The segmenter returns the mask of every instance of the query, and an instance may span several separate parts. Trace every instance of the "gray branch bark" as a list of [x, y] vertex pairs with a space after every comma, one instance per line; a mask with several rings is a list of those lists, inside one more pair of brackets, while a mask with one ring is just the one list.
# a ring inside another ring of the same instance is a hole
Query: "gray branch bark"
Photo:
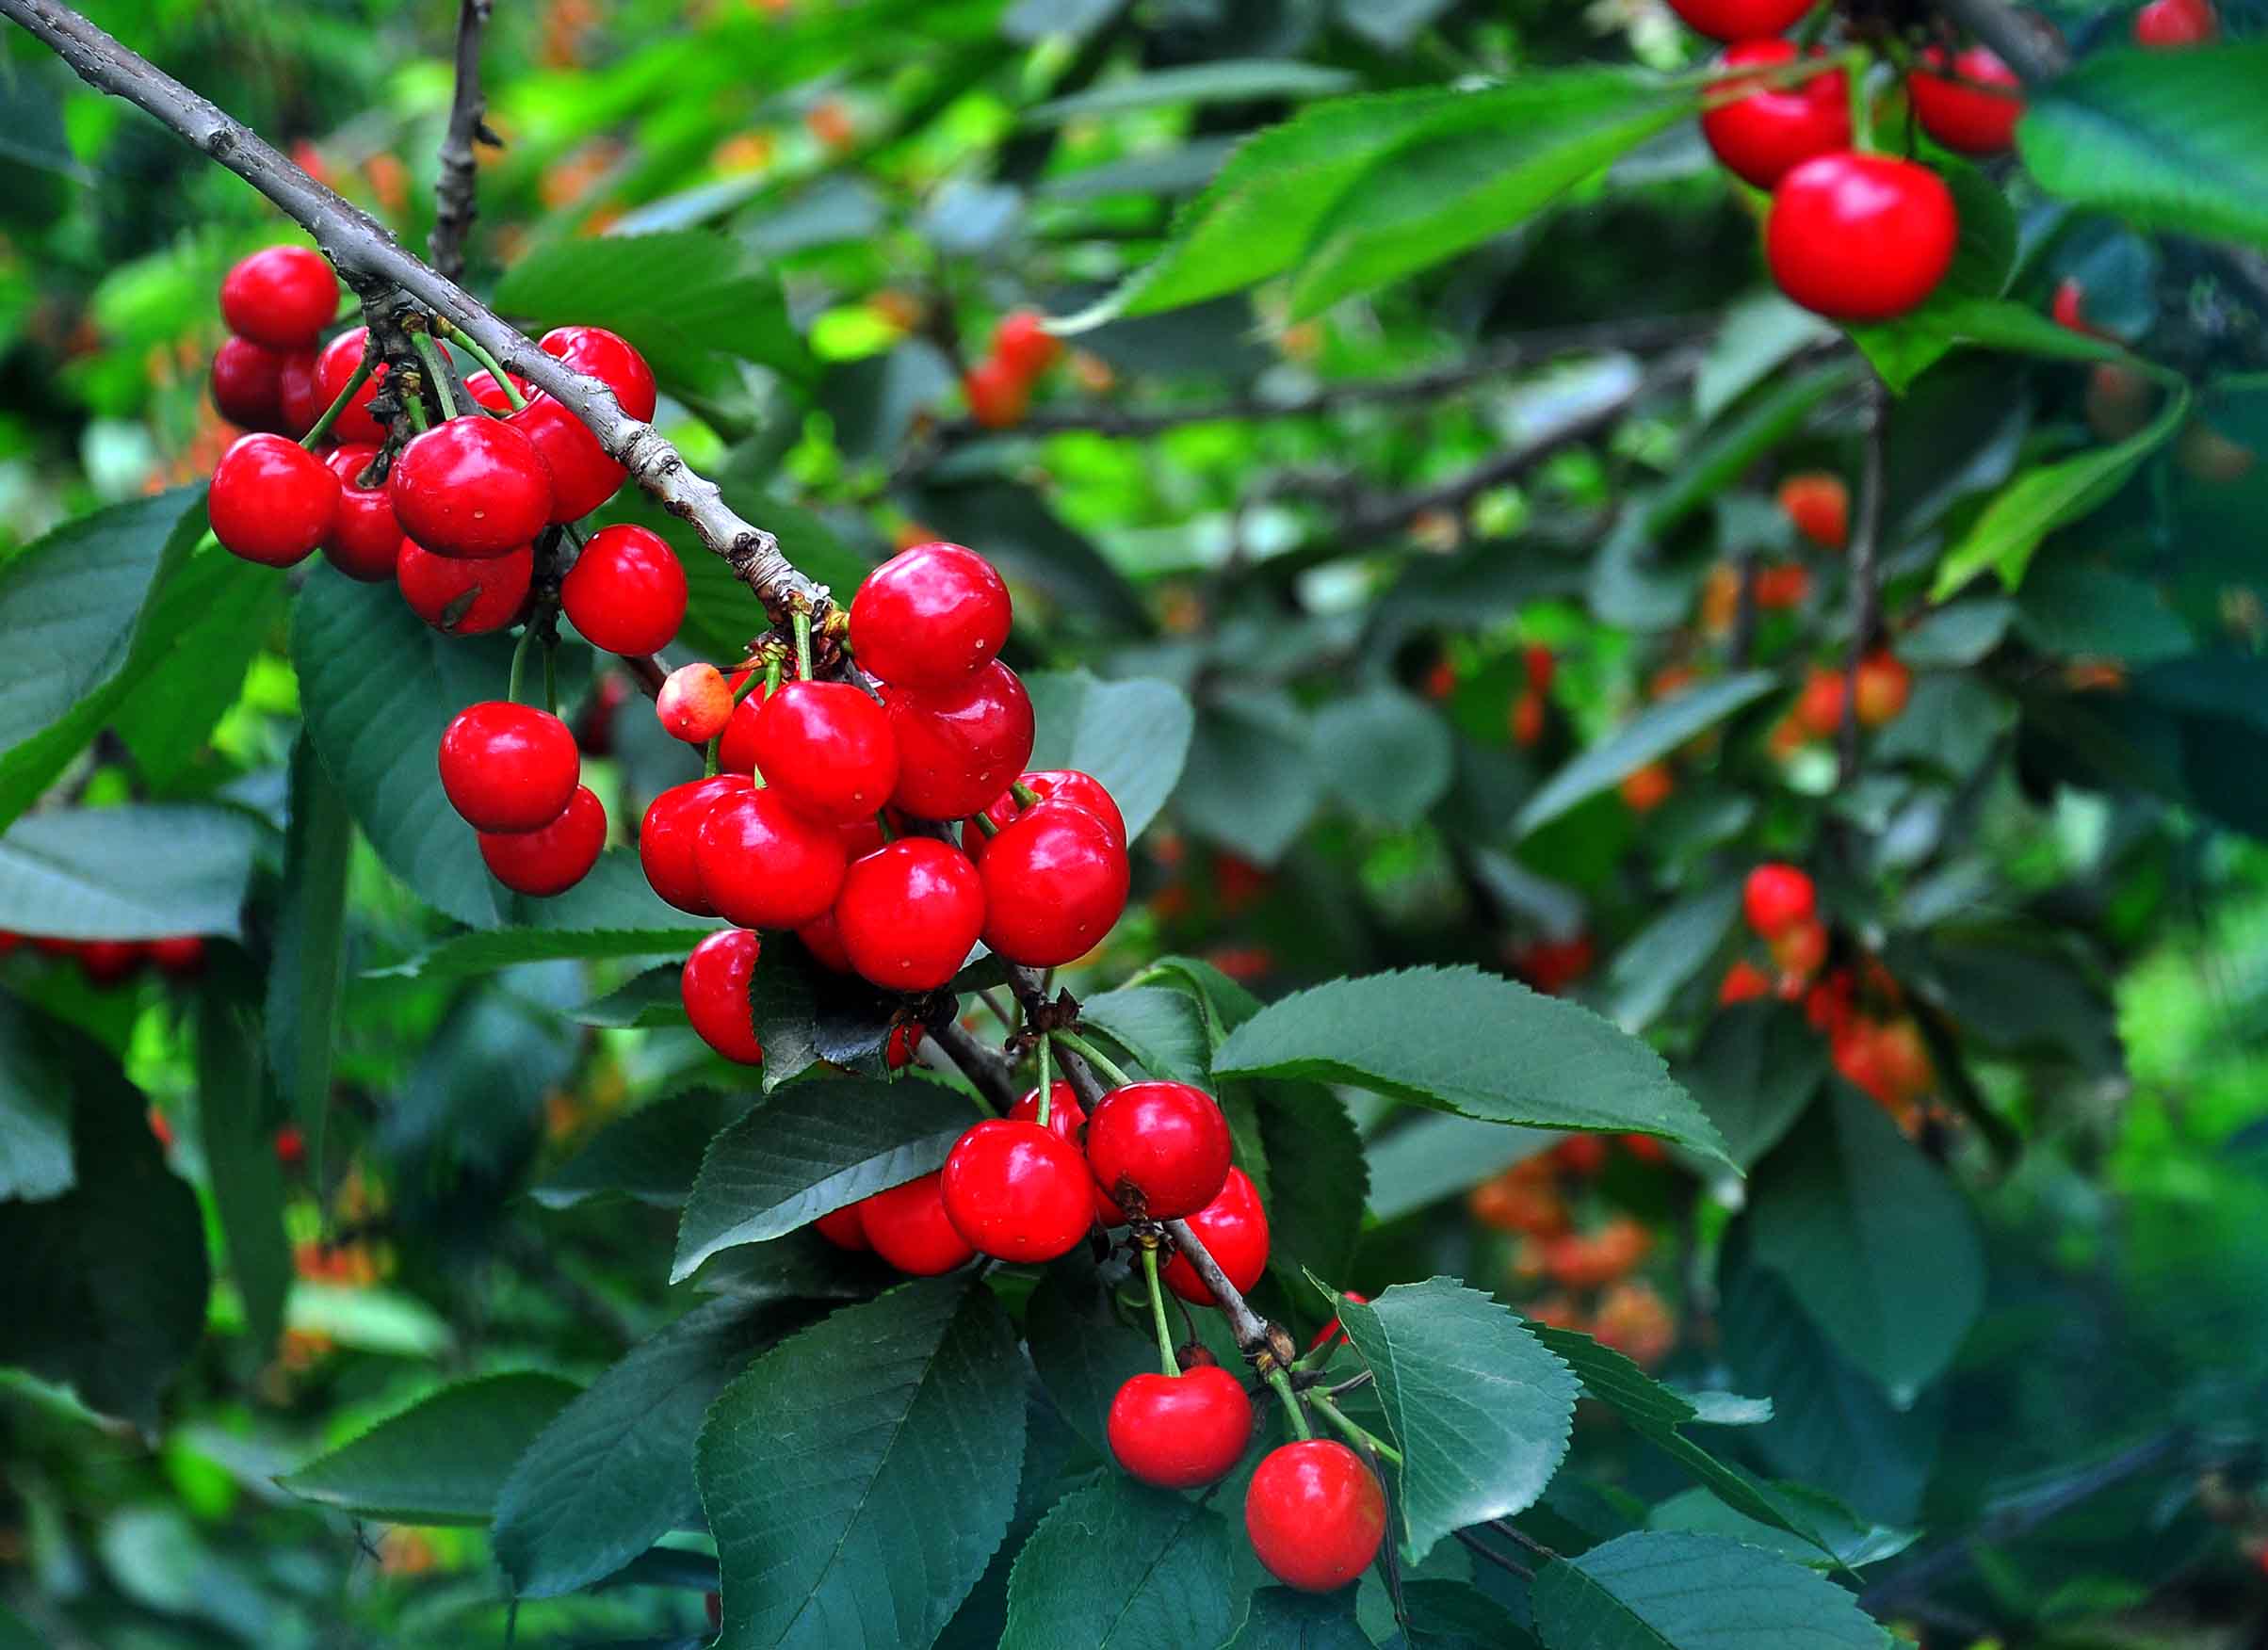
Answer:
[[478, 142], [500, 148], [500, 140], [485, 122], [487, 101], [481, 75], [481, 46], [493, 8], [493, 0], [460, 0], [456, 38], [454, 91], [448, 124], [440, 149], [435, 223], [429, 240], [429, 252], [435, 271], [454, 281], [462, 276], [465, 266], [464, 248], [478, 213], [477, 177]]

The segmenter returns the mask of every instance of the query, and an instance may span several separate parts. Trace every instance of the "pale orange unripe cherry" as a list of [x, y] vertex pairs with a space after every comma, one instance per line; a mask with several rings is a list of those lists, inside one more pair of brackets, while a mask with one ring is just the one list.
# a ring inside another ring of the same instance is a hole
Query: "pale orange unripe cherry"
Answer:
[[674, 670], [665, 680], [656, 701], [656, 713], [665, 730], [673, 737], [691, 744], [705, 744], [723, 732], [734, 709], [731, 690], [721, 671], [712, 663], [697, 662]]
[[1845, 482], [1832, 474], [1814, 472], [1790, 476], [1780, 485], [1777, 495], [1778, 502], [1800, 535], [1822, 548], [1842, 549], [1848, 542], [1849, 519], [1849, 495]]
[[1904, 710], [1911, 693], [1912, 673], [1906, 666], [1887, 651], [1877, 651], [1862, 658], [1856, 670], [1855, 706], [1857, 720], [1864, 726], [1876, 729], [1896, 719]]

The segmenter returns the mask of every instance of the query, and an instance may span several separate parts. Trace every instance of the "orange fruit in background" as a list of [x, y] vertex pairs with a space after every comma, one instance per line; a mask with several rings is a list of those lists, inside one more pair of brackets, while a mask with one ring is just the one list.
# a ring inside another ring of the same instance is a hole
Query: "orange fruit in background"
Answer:
[[1787, 477], [1777, 491], [1777, 501], [1801, 536], [1824, 548], [1842, 549], [1848, 542], [1850, 504], [1848, 489], [1840, 477], [1826, 472], [1807, 472]]
[[1876, 729], [1892, 720], [1904, 711], [1909, 700], [1912, 684], [1912, 671], [1887, 650], [1878, 650], [1862, 658], [1856, 670], [1855, 707], [1857, 720], [1864, 726]]
[[1675, 780], [1666, 765], [1655, 761], [1634, 770], [1622, 780], [1618, 788], [1625, 802], [1632, 811], [1643, 814], [1652, 811], [1665, 801], [1675, 790]]

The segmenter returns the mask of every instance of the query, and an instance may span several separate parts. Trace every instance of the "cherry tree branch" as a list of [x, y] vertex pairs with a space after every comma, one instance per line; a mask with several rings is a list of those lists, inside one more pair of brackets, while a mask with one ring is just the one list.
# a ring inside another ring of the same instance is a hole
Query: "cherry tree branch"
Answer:
[[436, 217], [428, 250], [434, 270], [453, 281], [464, 270], [464, 246], [478, 213], [476, 142], [501, 148], [501, 139], [485, 122], [487, 101], [481, 76], [481, 46], [494, 0], [460, 0], [456, 37], [454, 94], [446, 131], [439, 152], [440, 173], [436, 190]]
[[73, 10], [51, 0], [0, 0], [0, 11], [55, 52], [89, 86], [131, 103], [253, 186], [311, 234], [348, 283], [365, 296], [382, 284], [409, 297], [487, 349], [505, 368], [558, 399], [591, 429], [604, 450], [669, 511], [688, 525], [706, 548], [724, 558], [776, 620], [790, 609], [824, 610], [829, 592], [791, 565], [772, 534], [743, 520], [727, 505], [717, 484], [699, 475], [651, 424], [629, 416], [606, 384], [567, 368], [452, 282], [404, 250], [383, 225], [312, 178], [251, 130]]

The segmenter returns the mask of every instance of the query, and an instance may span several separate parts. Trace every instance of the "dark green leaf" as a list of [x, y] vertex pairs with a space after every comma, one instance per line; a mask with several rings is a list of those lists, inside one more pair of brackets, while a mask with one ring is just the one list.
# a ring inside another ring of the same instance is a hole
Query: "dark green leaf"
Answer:
[[1114, 1471], [1056, 1504], [1020, 1552], [1010, 1580], [1008, 1629], [1000, 1643], [1005, 1650], [1215, 1650], [1234, 1624], [1228, 1530], [1223, 1515], [1202, 1502], [1142, 1485]]
[[1771, 1551], [1817, 1570], [1839, 1565], [1853, 1569], [1890, 1558], [1911, 1546], [1919, 1532], [1864, 1520], [1827, 1495], [1792, 1482], [1775, 1482], [1764, 1487], [1780, 1504], [1801, 1510], [1827, 1550], [1737, 1512], [1705, 1489], [1688, 1490], [1657, 1504], [1648, 1519], [1649, 1529], [1722, 1535]]
[[1211, 1047], [1201, 1004], [1186, 992], [1164, 985], [1136, 985], [1096, 995], [1081, 1003], [1081, 1019], [1110, 1036], [1150, 1076], [1207, 1087], [1210, 1082]]
[[1317, 712], [1308, 732], [1319, 769], [1341, 804], [1361, 820], [1385, 828], [1408, 828], [1425, 816], [1447, 791], [1453, 776], [1453, 750], [1450, 731], [1443, 718], [1415, 696], [1394, 686], [1382, 686], [1335, 700]]
[[225, 1242], [228, 1269], [241, 1297], [254, 1349], [264, 1357], [273, 1353], [283, 1331], [284, 1305], [294, 1274], [291, 1247], [284, 1229], [284, 1187], [270, 1131], [266, 1125], [264, 1072], [256, 1023], [215, 986], [208, 985], [199, 1000], [197, 1019], [197, 1112], [208, 1182]]
[[1562, 1138], [1554, 1132], [1522, 1129], [1454, 1115], [1420, 1114], [1403, 1120], [1372, 1140], [1368, 1148], [1370, 1208], [1377, 1219], [1389, 1221], [1451, 1195], [1461, 1194], [1524, 1159], [1551, 1149]]
[[1257, 864], [1273, 865], [1305, 827], [1322, 800], [1321, 775], [1308, 746], [1304, 719], [1288, 701], [1247, 696], [1210, 704], [1199, 712], [1176, 803], [1177, 814], [1197, 833]]
[[1351, 89], [1355, 77], [1344, 71], [1290, 59], [1253, 59], [1205, 62], [1153, 71], [1034, 105], [1023, 114], [1027, 124], [1058, 124], [1081, 117], [1121, 113], [1169, 105], [1287, 100], [1320, 97]]
[[2198, 651], [2196, 639], [2187, 624], [2170, 609], [2154, 585], [2133, 576], [2085, 563], [2055, 558], [2030, 571], [2016, 606], [2016, 624], [2025, 639], [2045, 652], [2061, 656], [2116, 659], [2133, 666], [2154, 665]]
[[294, 745], [283, 883], [268, 974], [265, 1031], [270, 1071], [285, 1108], [320, 1150], [328, 1110], [347, 959], [346, 908], [347, 882], [353, 837], [353, 822], [304, 734]]
[[489, 973], [524, 962], [561, 960], [614, 960], [681, 954], [721, 925], [714, 919], [690, 915], [666, 904], [650, 888], [634, 848], [608, 849], [582, 882], [556, 898], [536, 900], [496, 890], [503, 918], [512, 926], [458, 935], [397, 966], [378, 971], [387, 977], [445, 979]]
[[73, 1035], [7, 995], [0, 995], [0, 1199], [45, 1200], [69, 1190], [75, 1182], [72, 1142], [72, 1085], [70, 1053], [56, 1041]]
[[1035, 672], [1023, 679], [1033, 704], [1038, 729], [1030, 768], [1077, 768], [1103, 782], [1124, 815], [1130, 840], [1147, 827], [1173, 792], [1188, 756], [1194, 717], [1187, 697], [1167, 683], [1140, 679], [1101, 682], [1086, 671]]
[[1527, 835], [1613, 785], [1638, 768], [1663, 756], [1779, 686], [1772, 672], [1756, 671], [1721, 678], [1689, 689], [1643, 711], [1606, 740], [1581, 752], [1529, 799], [1513, 823], [1515, 834]]
[[1793, 1007], [1769, 999], [1733, 1004], [1716, 1011], [1683, 1074], [1687, 1086], [1723, 1135], [1732, 1159], [1745, 1171], [1777, 1144], [1813, 1097], [1828, 1070], [1827, 1045]]
[[688, 1024], [682, 998], [682, 963], [667, 962], [646, 969], [614, 989], [576, 1006], [568, 1014], [579, 1024], [608, 1028], [648, 1028]]
[[1713, 1536], [1644, 1532], [1623, 1536], [1572, 1559], [1555, 1561], [1541, 1568], [1531, 1590], [1537, 1632], [1549, 1650], [1701, 1650], [1736, 1643], [1743, 1650], [1880, 1650], [1890, 1642], [1887, 1633], [1861, 1611], [1854, 1596], [1803, 1567], [1738, 1542]]
[[1267, 1206], [1272, 1232], [1272, 1254], [1296, 1260], [1324, 1278], [1341, 1282], [1352, 1263], [1370, 1187], [1363, 1142], [1342, 1101], [1330, 1088], [1318, 1084], [1263, 1082], [1251, 1086], [1268, 1173]]
[[1371, 1641], [1362, 1631], [1355, 1618], [1353, 1591], [1346, 1589], [1321, 1595], [1298, 1592], [1283, 1586], [1268, 1586], [1255, 1591], [1246, 1621], [1231, 1643], [1232, 1650], [1371, 1650]]
[[1049, 1269], [1030, 1298], [1025, 1326], [1030, 1359], [1045, 1391], [1067, 1424], [1101, 1457], [1110, 1457], [1105, 1425], [1110, 1405], [1121, 1385], [1135, 1375], [1158, 1370], [1160, 1359], [1153, 1335], [1134, 1329], [1113, 1316], [1094, 1267], [1081, 1254]]
[[1609, 964], [1607, 982], [1614, 1020], [1627, 1030], [1637, 1032], [1655, 1021], [1677, 991], [1716, 953], [1740, 911], [1739, 884], [1726, 881], [1682, 896], [1626, 943]]
[[703, 1089], [658, 1099], [604, 1127], [574, 1157], [531, 1189], [530, 1195], [547, 1207], [564, 1208], [599, 1195], [615, 1192], [665, 1208], [682, 1205], [690, 1192], [708, 1144], [748, 1108], [749, 1097]]
[[[160, 578], [144, 616], [135, 655], [122, 677], [132, 685], [110, 715], [109, 725], [122, 738], [143, 781], [162, 795], [196, 764], [214, 727], [237, 700], [251, 663], [270, 639], [288, 602], [289, 585], [269, 569], [235, 557], [213, 542], [203, 542]], [[192, 509], [182, 530], [202, 518]]]
[[262, 827], [249, 815], [216, 805], [151, 803], [110, 808], [49, 810], [19, 818], [0, 838], [0, 927], [40, 935], [139, 940], [188, 934], [234, 936], [241, 932], [242, 907]]
[[481, 1377], [441, 1388], [276, 1482], [295, 1495], [368, 1518], [421, 1525], [487, 1524], [514, 1463], [540, 1433], [578, 1394], [574, 1383], [555, 1376], [531, 1371]]

